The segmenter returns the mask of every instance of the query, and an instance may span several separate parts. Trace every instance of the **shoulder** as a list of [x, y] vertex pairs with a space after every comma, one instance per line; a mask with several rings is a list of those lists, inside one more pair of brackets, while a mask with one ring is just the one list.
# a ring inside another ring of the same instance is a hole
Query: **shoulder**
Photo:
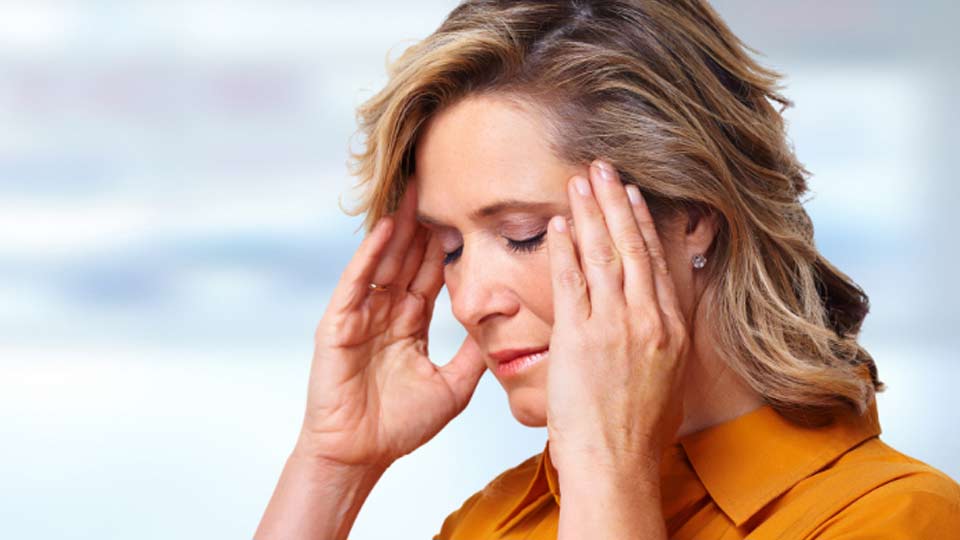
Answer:
[[842, 538], [865, 535], [880, 538], [960, 538], [960, 485], [943, 472], [921, 461], [897, 451], [879, 439], [873, 439], [850, 452], [833, 468], [850, 483], [854, 483], [855, 475], [867, 475], [864, 488], [853, 490], [857, 497], [841, 508], [821, 526], [814, 537], [819, 539]]
[[860, 481], [867, 489], [863, 494], [876, 493], [912, 493], [919, 490], [937, 494], [960, 505], [960, 485], [945, 473], [930, 465], [896, 450], [878, 438], [873, 438], [856, 447], [845, 454], [823, 473], [843, 477], [850, 481], [857, 477], [863, 477]]
[[895, 539], [916, 538], [960, 538], [960, 486], [946, 474], [923, 462], [899, 452], [877, 438], [872, 438], [852, 449], [824, 469], [797, 484], [784, 498], [780, 507], [771, 518], [768, 530], [778, 537], [832, 540], [859, 538]]
[[439, 534], [435, 536], [434, 540], [453, 538], [454, 532], [458, 530], [471, 530], [476, 531], [477, 527], [490, 525], [501, 515], [513, 507], [526, 492], [540, 465], [541, 454], [535, 454], [519, 464], [504, 471], [487, 483], [483, 488], [472, 495], [465, 501], [444, 520]]

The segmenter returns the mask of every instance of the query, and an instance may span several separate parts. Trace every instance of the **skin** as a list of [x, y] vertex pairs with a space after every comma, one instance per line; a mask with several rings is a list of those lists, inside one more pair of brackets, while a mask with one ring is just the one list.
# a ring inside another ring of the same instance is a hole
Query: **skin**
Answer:
[[[455, 316], [485, 353], [510, 348], [549, 346], [554, 326], [554, 295], [547, 241], [530, 253], [517, 253], [508, 248], [508, 240], [523, 240], [545, 231], [552, 215], [564, 216], [576, 230], [571, 201], [577, 201], [569, 184], [574, 175], [590, 179], [591, 165], [569, 165], [552, 155], [546, 143], [545, 131], [533, 112], [506, 100], [488, 96], [469, 98], [433, 118], [420, 138], [417, 150], [418, 215], [445, 225], [426, 224], [440, 239], [441, 247], [447, 254], [462, 246], [461, 255], [445, 266], [444, 277]], [[700, 219], [691, 231], [685, 215], [664, 224], [664, 230], [655, 232], [662, 246], [661, 254], [675, 294], [678, 314], [693, 343], [682, 361], [688, 365], [682, 399], [686, 413], [676, 436], [685, 435], [747, 412], [761, 405], [760, 398], [718, 360], [712, 329], [698, 305], [708, 285], [690, 264], [693, 255], [706, 252], [718, 230], [715, 215]], [[550, 366], [550, 358], [518, 376], [497, 379], [506, 391], [513, 416], [527, 426], [547, 426], [547, 376]], [[479, 208], [507, 199], [542, 202], [546, 207], [532, 211], [517, 209], [479, 219], [468, 217]], [[484, 361], [489, 369], [497, 363], [485, 354]], [[643, 324], [643, 314], [633, 314], [636, 323]], [[609, 194], [602, 189], [593, 193]], [[594, 232], [594, 250], [598, 233]]]
[[[466, 407], [482, 374], [497, 364], [489, 353], [507, 348], [550, 347], [547, 358], [523, 372], [499, 379], [516, 420], [528, 426], [546, 426], [565, 502], [560, 511], [559, 538], [628, 537], [638, 530], [649, 531], [645, 538], [666, 538], [659, 500], [660, 450], [680, 436], [734, 418], [763, 404], [715, 355], [716, 341], [701, 304], [708, 287], [690, 261], [695, 254], [706, 253], [717, 231], [716, 216], [680, 216], [655, 226], [637, 191], [633, 203], [613, 168], [600, 159], [580, 166], [566, 163], [549, 153], [544, 127], [533, 111], [495, 96], [469, 97], [434, 116], [425, 126], [416, 148], [417, 170], [396, 213], [383, 218], [365, 238], [340, 279], [317, 330], [303, 427], [254, 538], [345, 539], [367, 495], [389, 464], [428, 441]], [[454, 313], [468, 334], [454, 358], [440, 367], [427, 356], [427, 335], [436, 297], [446, 284]], [[481, 210], [506, 200], [534, 202], [535, 207], [500, 206], [498, 212], [481, 215]], [[529, 240], [524, 251], [511, 250], [510, 241], [528, 240], [544, 232], [541, 243]], [[387, 292], [370, 291], [368, 283], [390, 284]]]

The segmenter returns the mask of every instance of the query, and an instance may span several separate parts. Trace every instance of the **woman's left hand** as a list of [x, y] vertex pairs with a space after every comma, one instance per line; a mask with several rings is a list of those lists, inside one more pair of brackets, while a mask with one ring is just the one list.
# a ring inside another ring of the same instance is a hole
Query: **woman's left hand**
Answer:
[[547, 425], [551, 460], [560, 471], [597, 467], [609, 472], [641, 467], [658, 481], [661, 449], [672, 442], [682, 418], [682, 379], [689, 340], [666, 259], [651, 216], [636, 185], [625, 188], [612, 165], [597, 160], [590, 168], [590, 181], [580, 176], [572, 178], [567, 188], [573, 216], [573, 231], [560, 215], [551, 220], [548, 241], [554, 304], [554, 320], [550, 344], [547, 390]]

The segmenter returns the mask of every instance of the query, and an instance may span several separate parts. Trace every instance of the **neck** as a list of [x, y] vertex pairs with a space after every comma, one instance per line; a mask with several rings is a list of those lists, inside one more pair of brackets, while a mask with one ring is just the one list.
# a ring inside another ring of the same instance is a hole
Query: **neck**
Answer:
[[715, 353], [716, 347], [710, 336], [701, 331], [696, 334], [690, 350], [684, 390], [684, 418], [676, 436], [681, 437], [727, 421], [759, 408], [765, 404], [761, 396], [756, 392]]

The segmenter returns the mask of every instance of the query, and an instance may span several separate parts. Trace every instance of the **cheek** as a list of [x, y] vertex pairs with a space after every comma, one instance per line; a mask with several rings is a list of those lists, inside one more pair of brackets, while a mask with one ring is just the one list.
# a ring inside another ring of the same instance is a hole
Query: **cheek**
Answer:
[[523, 270], [516, 275], [523, 276], [518, 278], [518, 292], [523, 295], [525, 303], [530, 310], [536, 317], [552, 327], [554, 319], [553, 306], [553, 295], [549, 259], [548, 255], [545, 250], [534, 255], [529, 256]]

